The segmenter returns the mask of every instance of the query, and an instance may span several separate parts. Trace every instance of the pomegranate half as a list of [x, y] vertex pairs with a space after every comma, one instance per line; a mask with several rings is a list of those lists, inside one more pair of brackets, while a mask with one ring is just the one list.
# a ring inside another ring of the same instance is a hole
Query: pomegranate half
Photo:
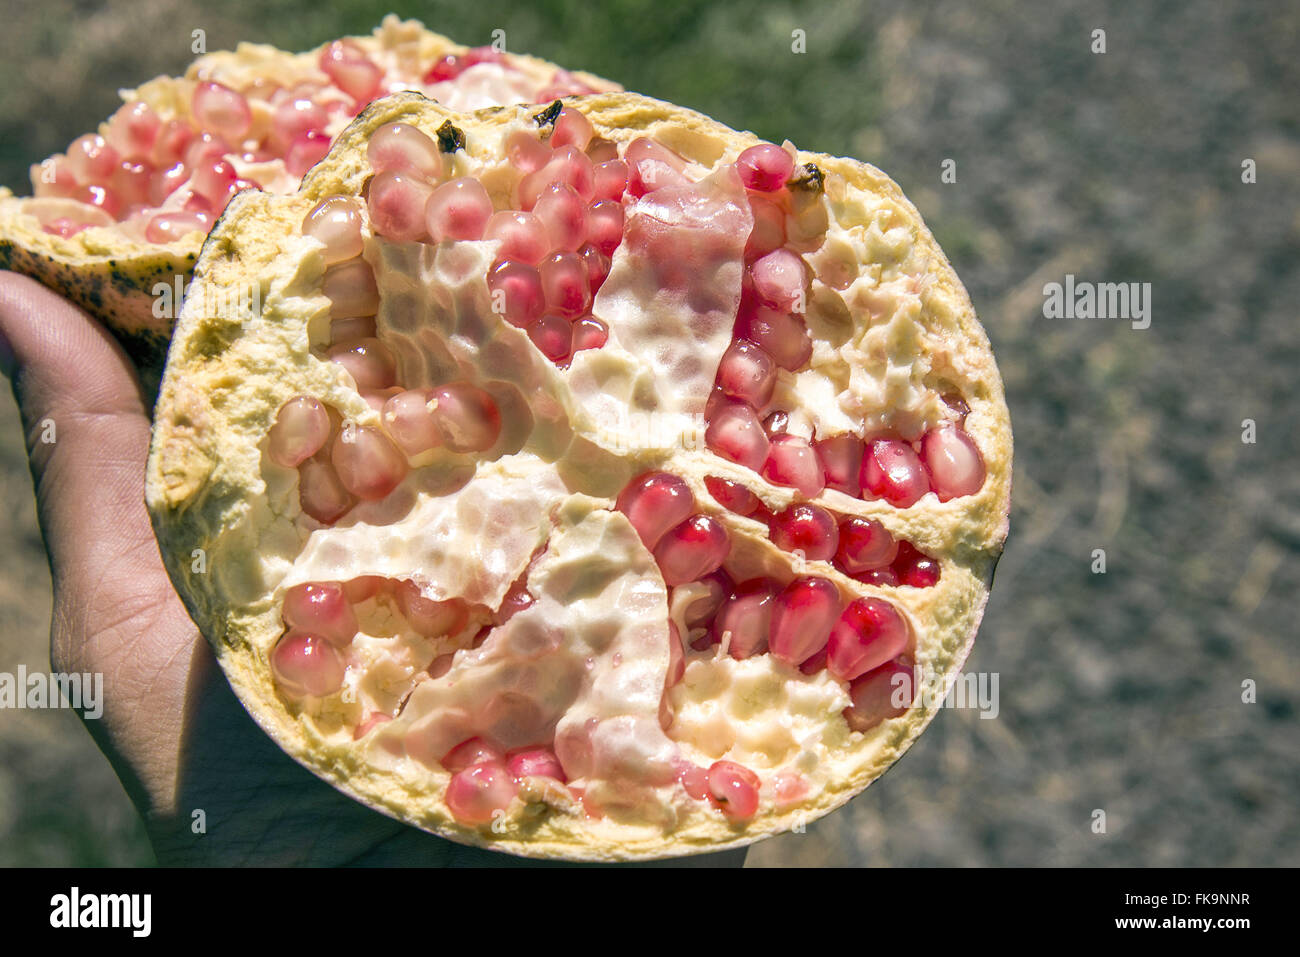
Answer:
[[348, 794], [387, 814], [449, 838], [531, 857], [641, 860], [741, 846], [811, 820], [849, 801], [900, 756], [930, 720], [970, 649], [1007, 530], [1011, 469], [1010, 421], [992, 352], [959, 280], [900, 188], [874, 167], [758, 140], [674, 105], [620, 92], [465, 114], [402, 92], [372, 103], [291, 195], [247, 191], [234, 197], [204, 246], [168, 358], [149, 463], [146, 494], [168, 571], [248, 711], [289, 754]]
[[[77, 138], [67, 150], [31, 167], [32, 197], [18, 198], [0, 186], [0, 267], [31, 275], [77, 303], [112, 328], [141, 367], [160, 367], [175, 315], [178, 283], [187, 283], [202, 240], [232, 194], [248, 187], [283, 193], [296, 190], [304, 172], [324, 155], [331, 141], [372, 99], [400, 90], [420, 91], [454, 109], [474, 109], [519, 102], [548, 102], [561, 95], [620, 89], [617, 85], [587, 74], [569, 72], [539, 59], [487, 47], [467, 48], [390, 14], [371, 36], [344, 38], [300, 55], [253, 43], [199, 57], [181, 78], [159, 77], [123, 94], [125, 104], [96, 131]], [[159, 283], [171, 290], [169, 299], [154, 294]]]

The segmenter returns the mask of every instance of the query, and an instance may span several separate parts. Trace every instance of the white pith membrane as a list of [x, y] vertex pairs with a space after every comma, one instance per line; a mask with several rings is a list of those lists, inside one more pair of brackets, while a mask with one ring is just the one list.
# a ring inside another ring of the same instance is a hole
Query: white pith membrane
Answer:
[[[927, 264], [910, 256], [915, 232], [888, 202], [784, 148], [743, 139], [700, 145], [689, 162], [654, 137], [589, 125], [585, 98], [484, 123], [413, 105], [370, 120], [368, 140], [401, 141], [401, 148], [347, 157], [353, 191], [315, 197], [299, 234], [279, 237], [261, 314], [247, 318], [223, 362], [238, 370], [281, 366], [283, 381], [238, 416], [257, 442], [234, 447], [266, 483], [239, 518], [204, 540], [222, 598], [257, 621], [254, 659], [311, 752], [344, 782], [360, 773], [389, 781], [355, 789], [387, 810], [441, 833], [522, 853], [609, 858], [689, 853], [765, 836], [780, 822], [818, 815], [848, 799], [855, 779], [875, 777], [920, 730], [888, 696], [898, 672], [950, 674], [956, 649], [927, 640], [930, 626], [978, 618], [987, 572], [961, 548], [964, 503], [987, 497], [979, 438], [997, 432], [998, 395], [926, 313]], [[540, 230], [561, 274], [582, 251], [593, 296], [539, 285], [544, 268], [507, 257]], [[606, 262], [587, 248], [601, 238], [592, 203], [619, 203], [625, 227]], [[583, 170], [623, 161], [629, 188], [604, 198]], [[506, 240], [482, 238], [488, 217], [514, 210], [538, 217]], [[493, 295], [505, 274], [540, 295], [541, 306]], [[201, 430], [204, 414], [172, 386], [177, 422]], [[587, 226], [574, 234], [562, 205], [580, 192]], [[444, 122], [464, 137], [464, 149], [434, 150]], [[256, 541], [252, 559], [227, 570], [221, 556]], [[166, 448], [156, 441], [150, 475], [166, 474]], [[577, 349], [564, 330], [601, 328]], [[546, 193], [537, 169], [569, 185]]]

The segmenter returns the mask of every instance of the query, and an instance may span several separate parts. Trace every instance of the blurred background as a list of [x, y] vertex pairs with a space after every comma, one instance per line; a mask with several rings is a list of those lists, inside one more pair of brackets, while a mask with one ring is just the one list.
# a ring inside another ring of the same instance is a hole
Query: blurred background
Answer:
[[[609, 77], [638, 92], [684, 104], [768, 139], [871, 161], [894, 177], [918, 206], [968, 288], [1000, 361], [1017, 440], [1013, 529], [968, 670], [999, 674], [1000, 714], [988, 721], [973, 710], [944, 710], [900, 764], [845, 809], [807, 828], [754, 847], [748, 865], [1300, 865], [1300, 663], [1295, 596], [1300, 587], [1300, 388], [1300, 5], [1242, 0], [917, 2], [768, 2], [654, 0], [394, 3], [239, 0], [217, 6], [196, 0], [8, 2], [0, 5], [0, 181], [26, 194], [28, 168], [113, 112], [117, 89], [187, 67], [193, 29], [204, 29], [209, 51], [250, 39], [299, 51], [344, 34], [368, 33], [390, 9], [471, 46], [504, 28], [508, 48]], [[0, 865], [131, 865], [153, 861], [141, 826], [114, 773], [69, 711], [0, 711]], [[0, 671], [48, 668], [50, 585], [14, 401], [3, 389], [0, 423]], [[1085, 281], [1152, 283], [1152, 325], [1043, 319], [1043, 285], [1070, 273]], [[1254, 159], [1257, 183], [1242, 183], [1242, 160]], [[1107, 573], [1090, 570], [1096, 548], [1106, 549]], [[1242, 443], [1245, 418], [1256, 421], [1257, 442]], [[1106, 834], [1092, 831], [1093, 810], [1106, 811]], [[1094, 29], [1105, 30], [1106, 53], [1092, 53]], [[1242, 703], [1244, 681], [1257, 683], [1257, 701]], [[946, 159], [955, 161], [956, 183], [940, 180]], [[806, 53], [791, 52], [794, 30], [806, 36]]]

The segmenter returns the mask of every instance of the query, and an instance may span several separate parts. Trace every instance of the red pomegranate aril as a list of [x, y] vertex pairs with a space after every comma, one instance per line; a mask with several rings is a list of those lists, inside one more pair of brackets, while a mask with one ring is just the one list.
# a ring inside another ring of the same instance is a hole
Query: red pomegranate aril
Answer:
[[436, 600], [425, 597], [417, 584], [411, 580], [402, 580], [396, 587], [395, 594], [402, 615], [416, 632], [426, 637], [438, 637], [457, 634], [467, 628], [469, 619], [466, 603], [459, 599]]
[[557, 252], [543, 260], [538, 268], [539, 276], [547, 309], [571, 319], [580, 316], [587, 311], [591, 304], [591, 293], [586, 268], [580, 257], [574, 252]]
[[807, 497], [814, 497], [823, 491], [825, 481], [824, 468], [816, 452], [806, 439], [797, 435], [785, 433], [771, 436], [768, 455], [762, 468], [762, 475], [775, 484], [796, 488]]
[[417, 389], [400, 392], [386, 400], [381, 417], [386, 430], [405, 454], [413, 456], [440, 446], [442, 442], [442, 436], [430, 405], [433, 395], [432, 389]]
[[487, 222], [483, 235], [484, 240], [500, 242], [499, 256], [501, 260], [517, 262], [535, 266], [546, 256], [550, 249], [546, 228], [534, 213], [512, 210], [502, 210], [493, 214]]
[[206, 233], [212, 226], [212, 217], [200, 212], [178, 211], [170, 213], [162, 213], [151, 218], [146, 229], [146, 238], [148, 242], [156, 244], [166, 244], [175, 242], [196, 231]]
[[339, 40], [331, 43], [321, 52], [319, 63], [320, 68], [334, 84], [359, 103], [363, 105], [380, 93], [383, 71], [369, 59], [362, 49], [351, 40]]
[[806, 293], [808, 282], [807, 269], [803, 261], [797, 254], [783, 248], [774, 251], [756, 260], [750, 268], [754, 291], [762, 302], [774, 309], [790, 313], [802, 314], [806, 308]]
[[278, 685], [288, 695], [299, 698], [309, 696], [324, 697], [339, 691], [345, 677], [345, 667], [338, 653], [331, 643], [322, 637], [301, 633], [290, 633], [281, 638], [271, 653], [271, 666]]
[[836, 552], [838, 544], [838, 529], [832, 515], [827, 510], [812, 504], [802, 503], [793, 505], [773, 517], [770, 527], [772, 542], [785, 551], [801, 551], [808, 561], [829, 560]]
[[501, 750], [478, 737], [472, 737], [460, 743], [443, 756], [439, 762], [448, 772], [455, 773], [477, 764], [488, 763], [500, 763], [504, 761], [504, 755]]
[[618, 201], [605, 199], [593, 203], [589, 208], [587, 238], [606, 255], [612, 255], [622, 240], [624, 224], [624, 208]]
[[427, 201], [426, 210], [426, 222], [429, 235], [434, 242], [481, 239], [485, 228], [493, 213], [492, 203], [484, 187], [478, 180], [471, 177], [462, 177], [444, 183], [434, 190]]
[[890, 661], [856, 678], [850, 685], [850, 697], [852, 704], [844, 710], [843, 715], [852, 731], [865, 732], [888, 719], [903, 716], [914, 700], [917, 692], [912, 666], [905, 658]]
[[327, 134], [316, 130], [308, 130], [295, 136], [286, 153], [284, 161], [287, 172], [292, 176], [300, 177], [324, 158], [328, 152], [331, 141]]
[[[523, 174], [530, 174], [543, 168], [551, 158], [552, 150], [548, 145], [541, 143], [533, 133], [527, 130], [517, 129], [508, 134], [505, 141], [505, 151], [508, 162]], [[541, 185], [537, 185], [537, 193], [541, 192]]]
[[629, 144], [623, 157], [628, 169], [627, 191], [636, 199], [656, 189], [671, 185], [682, 185], [690, 182], [684, 174], [687, 161], [683, 157], [659, 143], [646, 137], [639, 137]]
[[838, 679], [850, 681], [882, 665], [905, 650], [909, 636], [908, 627], [893, 605], [878, 597], [859, 598], [848, 606], [832, 629], [828, 645], [827, 669]]
[[432, 188], [412, 174], [391, 170], [387, 170], [376, 174], [370, 182], [367, 200], [369, 213], [374, 231], [389, 239], [400, 242], [419, 241], [427, 235], [426, 206], [432, 194]]
[[433, 412], [445, 445], [454, 452], [462, 453], [486, 451], [496, 444], [501, 430], [500, 410], [492, 396], [482, 389], [467, 383], [454, 383], [433, 388]]
[[329, 437], [330, 425], [328, 415], [322, 403], [313, 397], [299, 396], [287, 401], [278, 411], [276, 420], [269, 431], [267, 449], [268, 457], [278, 465], [287, 468], [295, 468], [320, 450]]
[[689, 796], [696, 800], [704, 800], [708, 795], [708, 773], [707, 769], [687, 761], [681, 761], [677, 767], [677, 778]]
[[763, 653], [768, 647], [771, 617], [778, 585], [770, 579], [760, 578], [737, 584], [719, 608], [710, 630], [713, 643], [727, 642], [727, 653], [733, 658], [739, 660]]
[[756, 814], [758, 809], [760, 781], [754, 772], [734, 762], [723, 760], [714, 763], [708, 770], [708, 791], [712, 800], [729, 819], [748, 820]]
[[493, 311], [497, 312], [510, 324], [520, 328], [526, 328], [543, 314], [545, 307], [545, 297], [539, 272], [536, 268], [523, 262], [505, 260], [495, 264], [488, 274], [487, 283], [491, 294]]
[[713, 476], [705, 478], [705, 483], [712, 497], [721, 505], [731, 511], [744, 516], [750, 516], [758, 509], [761, 503], [757, 496], [747, 488], [739, 483]]
[[303, 462], [299, 468], [299, 497], [302, 511], [322, 524], [331, 525], [344, 515], [354, 505], [354, 499], [344, 486], [327, 457], [323, 452]]
[[608, 328], [602, 321], [591, 316], [584, 316], [573, 324], [573, 353], [591, 349], [597, 349], [603, 347], [608, 339]]
[[689, 487], [683, 479], [668, 472], [649, 472], [636, 477], [623, 488], [616, 501], [616, 509], [624, 514], [632, 524], [647, 549], [654, 550], [666, 532], [686, 520], [695, 510], [694, 498]]
[[627, 186], [628, 174], [628, 164], [620, 159], [612, 159], [595, 165], [593, 172], [593, 182], [594, 198], [599, 201], [611, 201], [620, 203]]
[[839, 543], [836, 555], [836, 564], [847, 573], [852, 574], [886, 566], [892, 563], [898, 554], [899, 545], [879, 521], [857, 517], [849, 517], [841, 521], [839, 528]]
[[549, 359], [558, 365], [566, 364], [573, 352], [573, 326], [567, 318], [553, 313], [547, 313], [536, 320], [528, 327], [527, 334], [536, 347]]
[[330, 314], [333, 319], [374, 316], [378, 311], [379, 295], [373, 271], [368, 263], [360, 259], [354, 259], [328, 267], [322, 278], [322, 292], [331, 302]]
[[791, 371], [798, 371], [806, 365], [812, 354], [812, 342], [803, 320], [798, 316], [773, 309], [755, 301], [742, 293], [742, 302], [735, 330], [735, 335], [753, 342], [761, 347], [771, 356], [778, 367]]
[[233, 166], [225, 160], [220, 159], [198, 163], [194, 168], [190, 181], [190, 188], [197, 194], [207, 200], [218, 210], [222, 208], [235, 186], [238, 176]]
[[331, 347], [326, 354], [330, 360], [340, 364], [350, 373], [359, 391], [377, 391], [392, 387], [396, 382], [396, 364], [392, 354], [384, 344], [377, 339], [370, 338], [340, 343]]
[[544, 225], [551, 248], [558, 251], [575, 251], [585, 243], [589, 227], [587, 205], [569, 185], [554, 182], [546, 187], [531, 210]]
[[770, 399], [776, 383], [776, 369], [771, 357], [757, 345], [744, 339], [734, 340], [722, 357], [717, 374], [717, 384], [724, 393], [755, 408], [763, 408]]
[[715, 409], [709, 419], [705, 434], [705, 442], [709, 449], [723, 457], [755, 471], [760, 469], [767, 458], [769, 447], [769, 440], [752, 407], [741, 403], [728, 402]]
[[828, 579], [817, 577], [803, 577], [794, 580], [777, 596], [772, 607], [769, 640], [770, 651], [776, 657], [793, 666], [799, 665], [825, 647], [832, 628], [840, 616], [842, 605], [838, 590]]
[[512, 752], [505, 767], [516, 780], [528, 777], [544, 777], [567, 783], [567, 777], [558, 759], [550, 749], [545, 747], [534, 747]]
[[760, 196], [751, 196], [749, 201], [754, 222], [744, 252], [745, 262], [752, 262], [784, 246], [786, 241], [785, 212], [778, 204]]
[[666, 532], [653, 550], [665, 582], [670, 587], [701, 578], [720, 567], [728, 552], [730, 539], [725, 527], [709, 516], [701, 514], [692, 516]]
[[439, 179], [443, 172], [443, 158], [434, 141], [417, 128], [408, 124], [397, 122], [382, 126], [372, 135], [367, 145], [367, 159], [375, 173], [387, 170], [407, 174], [430, 181]]
[[340, 583], [327, 582], [323, 583], [307, 583], [292, 587], [286, 593], [282, 610], [283, 620], [290, 629], [320, 635], [339, 648], [350, 644], [359, 630], [358, 621]]
[[579, 150], [585, 151], [594, 134], [593, 127], [584, 114], [574, 108], [566, 106], [562, 108], [555, 121], [550, 140], [550, 144], [554, 150], [564, 146], [572, 146]]
[[361, 254], [363, 247], [361, 207], [359, 201], [353, 197], [331, 196], [318, 203], [302, 222], [302, 233], [325, 244], [323, 255], [327, 266], [354, 258]]
[[213, 82], [201, 82], [196, 86], [192, 99], [192, 110], [195, 122], [199, 129], [212, 133], [231, 143], [238, 143], [247, 135], [252, 124], [252, 114], [247, 101], [243, 95], [221, 84]]
[[940, 566], [937, 560], [921, 552], [908, 542], [901, 542], [893, 566], [893, 570], [900, 585], [923, 588], [935, 586], [940, 578]]
[[813, 446], [823, 464], [826, 487], [856, 498], [861, 494], [860, 477], [861, 465], [864, 449], [862, 441], [850, 432], [840, 435], [814, 441]]
[[507, 769], [500, 763], [491, 762], [474, 765], [454, 774], [448, 784], [445, 799], [450, 810], [457, 819], [465, 823], [478, 824], [487, 823], [508, 807], [518, 792], [518, 785]]
[[748, 189], [760, 192], [774, 192], [782, 189], [793, 173], [794, 161], [790, 154], [780, 147], [768, 143], [764, 143], [748, 148], [740, 153], [736, 161], [736, 167], [743, 185]]
[[331, 452], [331, 461], [342, 484], [353, 495], [364, 500], [379, 500], [386, 496], [402, 482], [409, 469], [406, 458], [383, 431], [375, 427], [353, 425], [334, 440]]
[[571, 146], [564, 146], [554, 151], [545, 165], [524, 177], [518, 187], [520, 209], [531, 210], [550, 186], [558, 184], [570, 186], [586, 205], [594, 199], [594, 165], [584, 154]]
[[824, 646], [823, 648], [804, 661], [799, 667], [800, 672], [806, 675], [813, 675], [825, 669], [827, 658], [827, 651]]
[[853, 573], [851, 577], [865, 584], [880, 586], [893, 587], [899, 584], [896, 574], [891, 567], [884, 567]]
[[867, 443], [860, 475], [864, 498], [869, 494], [898, 507], [910, 507], [930, 490], [930, 482], [923, 463], [909, 444], [898, 439], [878, 438]]
[[122, 157], [129, 160], [151, 161], [155, 143], [162, 125], [158, 115], [142, 100], [125, 104], [116, 111], [110, 119], [107, 140]]
[[976, 493], [982, 487], [985, 476], [985, 467], [980, 452], [966, 432], [952, 424], [929, 430], [922, 439], [921, 456], [929, 473], [932, 486], [941, 502]]
[[587, 279], [589, 289], [593, 302], [597, 292], [608, 276], [611, 263], [610, 257], [601, 252], [595, 245], [588, 243], [579, 250], [578, 254], [583, 264]]

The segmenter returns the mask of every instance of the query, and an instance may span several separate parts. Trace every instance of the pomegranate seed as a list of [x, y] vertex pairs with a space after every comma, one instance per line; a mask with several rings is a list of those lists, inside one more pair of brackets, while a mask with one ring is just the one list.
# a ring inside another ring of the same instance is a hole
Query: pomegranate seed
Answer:
[[677, 778], [689, 796], [696, 800], [704, 800], [708, 794], [708, 774], [707, 769], [687, 761], [680, 761], [677, 767]]
[[556, 118], [550, 140], [552, 148], [571, 146], [579, 150], [585, 150], [594, 134], [593, 126], [583, 113], [571, 107], [563, 107]]
[[824, 466], [825, 486], [856, 498], [861, 494], [860, 477], [861, 463], [864, 450], [863, 442], [854, 435], [848, 433], [816, 441], [812, 444]]
[[297, 137], [309, 131], [323, 132], [329, 124], [329, 115], [327, 111], [308, 96], [292, 96], [282, 101], [275, 110], [273, 121], [274, 130], [273, 138], [283, 149]]
[[558, 365], [566, 364], [573, 352], [573, 327], [567, 319], [553, 313], [548, 313], [535, 320], [527, 329], [528, 337], [546, 357]]
[[368, 59], [364, 51], [352, 41], [344, 39], [330, 43], [320, 54], [319, 67], [335, 85], [361, 104], [365, 104], [379, 94], [383, 75], [382, 70]]
[[593, 172], [593, 190], [596, 199], [620, 202], [626, 189], [628, 174], [628, 164], [618, 158], [595, 164]]
[[772, 144], [764, 143], [749, 148], [740, 153], [736, 161], [736, 167], [743, 185], [748, 189], [760, 192], [773, 192], [782, 189], [793, 173], [795, 160], [785, 150]]
[[627, 192], [635, 198], [639, 198], [654, 190], [673, 185], [688, 185], [690, 181], [685, 175], [686, 160], [678, 154], [655, 141], [645, 137], [634, 139], [628, 146], [624, 158], [628, 168]]
[[156, 166], [163, 167], [172, 165], [183, 160], [195, 131], [187, 124], [177, 119], [172, 119], [162, 124], [155, 139], [151, 156]]
[[786, 551], [802, 551], [807, 561], [829, 560], [836, 552], [838, 544], [838, 530], [832, 514], [818, 506], [804, 503], [793, 505], [772, 518], [771, 537], [774, 544]]
[[222, 208], [235, 186], [238, 177], [233, 165], [222, 159], [198, 163], [194, 168], [190, 181], [190, 188], [198, 195], [209, 201], [215, 210]]
[[498, 763], [484, 763], [471, 766], [454, 774], [449, 782], [445, 797], [446, 802], [453, 815], [462, 822], [477, 824], [490, 822], [496, 814], [506, 809], [517, 794], [518, 785], [504, 766]]
[[494, 617], [494, 623], [499, 626], [510, 620], [514, 615], [526, 609], [532, 605], [534, 600], [527, 590], [522, 581], [515, 581], [511, 586], [504, 597], [501, 605]]
[[483, 239], [500, 241], [499, 259], [535, 266], [546, 256], [550, 248], [546, 228], [534, 213], [511, 210], [503, 210], [493, 214], [485, 227]]
[[608, 275], [611, 263], [610, 258], [600, 251], [595, 245], [588, 243], [579, 250], [578, 255], [582, 261], [587, 278], [589, 291], [593, 301], [596, 294]]
[[[529, 174], [542, 169], [552, 157], [552, 150], [545, 144], [541, 143], [533, 133], [527, 130], [515, 130], [508, 135], [505, 142], [505, 152], [509, 163], [522, 173]], [[541, 184], [536, 189], [540, 195]]]
[[382, 419], [385, 428], [396, 443], [409, 457], [442, 446], [442, 436], [430, 405], [433, 398], [433, 389], [417, 389], [400, 392], [385, 401], [382, 413]]
[[486, 763], [500, 763], [505, 760], [504, 755], [499, 749], [478, 737], [472, 737], [457, 745], [441, 758], [439, 763], [449, 772], [455, 773], [477, 764]]
[[897, 659], [886, 663], [858, 677], [850, 684], [850, 697], [852, 704], [842, 713], [852, 731], [865, 732], [887, 719], [903, 716], [914, 700], [917, 690], [911, 663], [904, 659]]
[[772, 309], [759, 303], [742, 293], [742, 301], [735, 329], [736, 336], [747, 339], [762, 347], [772, 358], [778, 367], [791, 371], [798, 371], [806, 365], [812, 354], [812, 343], [803, 320], [797, 316]]
[[954, 426], [949, 425], [929, 430], [922, 439], [921, 456], [929, 473], [933, 488], [942, 503], [957, 497], [974, 494], [982, 487], [985, 476], [985, 467], [979, 451], [967, 433]]
[[454, 452], [462, 453], [486, 451], [496, 444], [501, 430], [501, 418], [499, 408], [491, 395], [482, 389], [467, 383], [455, 383], [434, 388], [433, 393], [434, 415], [445, 445]]
[[690, 517], [665, 533], [653, 551], [666, 585], [672, 586], [701, 578], [720, 567], [728, 552], [730, 541], [726, 529], [711, 517], [701, 514]]
[[898, 544], [882, 524], [874, 520], [857, 517], [848, 517], [841, 522], [839, 528], [839, 542], [836, 554], [836, 563], [845, 572], [852, 574], [889, 565], [898, 554]]
[[290, 588], [286, 593], [282, 610], [283, 620], [290, 629], [312, 633], [323, 637], [336, 646], [342, 647], [351, 643], [359, 629], [356, 617], [341, 584], [328, 583], [307, 583]]
[[180, 211], [160, 214], [151, 218], [146, 229], [146, 238], [148, 242], [156, 244], [166, 244], [178, 241], [195, 232], [208, 233], [212, 224], [212, 217], [200, 212]]
[[756, 260], [750, 268], [754, 291], [762, 302], [774, 309], [790, 313], [802, 314], [806, 307], [806, 292], [808, 284], [807, 269], [803, 261], [797, 254], [783, 248], [774, 251]]
[[771, 579], [759, 578], [736, 585], [727, 599], [721, 605], [711, 627], [712, 643], [721, 643], [728, 632], [728, 655], [739, 660], [763, 653], [768, 646], [771, 617], [777, 586]]
[[806, 675], [813, 675], [825, 669], [827, 658], [827, 651], [824, 646], [823, 648], [804, 661], [799, 667], [800, 672]]
[[624, 487], [616, 501], [616, 509], [624, 514], [636, 530], [646, 548], [653, 551], [666, 531], [683, 522], [694, 512], [695, 503], [689, 487], [680, 477], [666, 472], [649, 472], [635, 478]]
[[879, 598], [869, 597], [857, 599], [848, 606], [832, 629], [828, 645], [827, 669], [838, 679], [850, 681], [882, 665], [905, 650], [909, 636], [907, 625], [892, 604]]
[[340, 689], [345, 675], [345, 667], [337, 651], [326, 639], [311, 634], [291, 633], [280, 639], [271, 654], [271, 666], [277, 683], [283, 692], [295, 698], [310, 696], [321, 697], [331, 695]]
[[354, 499], [342, 483], [330, 462], [322, 453], [307, 460], [300, 467], [299, 498], [303, 512], [322, 524], [331, 525], [344, 515], [354, 504]]
[[893, 569], [899, 584], [918, 588], [931, 587], [938, 582], [940, 575], [940, 567], [937, 560], [922, 553], [908, 542], [902, 542], [899, 547], [897, 557], [893, 564]]
[[189, 141], [182, 158], [186, 166], [193, 169], [202, 164], [215, 162], [222, 159], [232, 151], [231, 147], [222, 137], [206, 132], [202, 132]]
[[388, 579], [378, 576], [360, 576], [345, 582], [342, 586], [346, 597], [349, 602], [355, 605], [374, 597], [388, 589]]
[[606, 255], [612, 255], [622, 240], [624, 224], [624, 210], [622, 204], [614, 200], [605, 199], [595, 202], [590, 206], [588, 214], [588, 228], [587, 239]]
[[410, 174], [386, 170], [375, 175], [370, 183], [367, 201], [373, 230], [392, 240], [401, 242], [422, 240], [427, 234], [426, 206], [432, 194], [430, 187]]
[[151, 205], [158, 206], [188, 180], [190, 175], [186, 166], [182, 162], [178, 162], [169, 167], [155, 172], [151, 174], [149, 188], [149, 201]]
[[334, 440], [331, 452], [331, 461], [344, 487], [353, 495], [364, 500], [379, 500], [386, 496], [402, 482], [409, 469], [405, 457], [381, 429], [369, 426], [352, 426], [349, 439], [341, 435]]
[[285, 468], [295, 468], [320, 450], [329, 437], [330, 425], [328, 415], [323, 405], [315, 397], [299, 396], [287, 401], [278, 411], [276, 420], [268, 433], [267, 455], [272, 461]]
[[342, 196], [330, 196], [316, 205], [303, 221], [302, 233], [325, 244], [323, 254], [326, 266], [360, 256], [363, 248], [363, 238], [361, 232], [361, 208], [358, 199]]
[[772, 655], [795, 667], [823, 649], [826, 645], [832, 628], [840, 616], [842, 606], [838, 590], [828, 579], [817, 577], [804, 577], [793, 580], [776, 598], [771, 613], [769, 644]]
[[865, 571], [851, 574], [853, 578], [865, 584], [892, 587], [899, 585], [897, 577], [892, 568], [886, 567], [884, 568], [870, 569]]
[[708, 787], [710, 797], [729, 819], [744, 820], [752, 818], [758, 810], [760, 781], [754, 772], [734, 762], [722, 760], [714, 763], [708, 770]]
[[248, 134], [252, 124], [252, 114], [247, 101], [243, 95], [221, 84], [213, 82], [201, 82], [196, 87], [192, 98], [191, 107], [195, 122], [199, 129], [213, 134], [229, 142], [238, 143]]
[[898, 507], [910, 507], [931, 489], [924, 465], [910, 445], [898, 439], [878, 438], [868, 443], [859, 478], [864, 492]]
[[591, 316], [584, 316], [573, 324], [573, 353], [589, 349], [597, 349], [603, 347], [608, 339], [608, 328], [602, 321]]
[[754, 411], [750, 406], [739, 403], [726, 403], [714, 411], [709, 419], [705, 434], [705, 442], [709, 449], [723, 457], [755, 471], [759, 470], [767, 458], [769, 447], [769, 441]]
[[467, 67], [463, 57], [455, 54], [448, 54], [439, 59], [423, 76], [422, 81], [425, 85], [444, 82], [457, 78]]
[[371, 137], [367, 146], [367, 158], [372, 168], [376, 173], [389, 170], [429, 181], [439, 180], [443, 172], [443, 158], [434, 141], [415, 127], [405, 123], [395, 122], [380, 127]]
[[516, 780], [528, 777], [548, 777], [566, 784], [568, 779], [557, 757], [549, 748], [539, 746], [512, 752], [507, 762], [507, 769]]
[[782, 410], [778, 410], [773, 412], [763, 420], [763, 424], [765, 432], [771, 438], [779, 434], [783, 434], [788, 431], [789, 423], [789, 412]]
[[594, 166], [584, 154], [571, 146], [564, 146], [554, 151], [545, 165], [524, 177], [519, 184], [519, 207], [530, 211], [548, 188], [554, 185], [566, 185], [572, 188], [585, 204], [592, 202], [594, 195]]
[[541, 284], [547, 308], [568, 318], [576, 318], [586, 312], [591, 304], [590, 286], [585, 265], [575, 252], [557, 252], [543, 260], [538, 269]]
[[404, 580], [398, 584], [395, 593], [402, 615], [416, 632], [426, 637], [438, 637], [458, 634], [467, 627], [469, 618], [467, 605], [461, 600], [454, 598], [442, 601], [426, 598], [413, 580]]
[[87, 228], [88, 224], [77, 223], [65, 217], [60, 217], [48, 223], [43, 224], [42, 228], [47, 233], [67, 238], [73, 236]]
[[396, 365], [392, 354], [382, 342], [374, 338], [341, 343], [330, 347], [326, 354], [330, 360], [341, 365], [350, 373], [359, 391], [385, 390], [396, 383]]
[[705, 478], [705, 483], [712, 497], [721, 505], [731, 511], [744, 516], [752, 515], [759, 507], [761, 503], [757, 496], [743, 485], [718, 477], [710, 476]]
[[524, 329], [541, 316], [545, 307], [545, 296], [538, 270], [522, 262], [506, 260], [494, 265], [487, 278], [487, 283], [493, 299], [493, 310], [499, 312], [510, 324]]
[[824, 467], [816, 452], [806, 439], [796, 435], [786, 433], [771, 436], [768, 455], [762, 467], [762, 475], [774, 484], [797, 488], [807, 498], [819, 495], [824, 487]]
[[322, 294], [331, 301], [330, 315], [334, 319], [374, 316], [378, 312], [379, 296], [373, 272], [368, 263], [358, 258], [328, 267], [322, 278]]
[[284, 163], [287, 171], [291, 176], [300, 177], [327, 156], [331, 141], [327, 134], [316, 130], [307, 130], [294, 138], [285, 156]]
[[124, 105], [115, 112], [109, 121], [107, 139], [119, 155], [129, 160], [151, 161], [154, 146], [162, 126], [161, 121], [155, 112], [143, 101], [135, 101]]
[[552, 183], [545, 188], [533, 206], [533, 211], [545, 226], [552, 250], [574, 252], [585, 243], [589, 228], [588, 217], [588, 206], [573, 188], [563, 183]]
[[770, 399], [776, 383], [775, 366], [770, 356], [758, 346], [746, 340], [740, 339], [732, 342], [720, 361], [717, 376], [717, 385], [725, 394], [756, 408], [763, 408]]
[[775, 203], [760, 196], [750, 196], [749, 201], [754, 224], [746, 244], [744, 255], [746, 262], [752, 262], [784, 246], [786, 238], [785, 211]]
[[443, 184], [433, 191], [427, 202], [425, 214], [428, 231], [433, 242], [442, 242], [452, 240], [480, 240], [493, 211], [492, 203], [483, 185], [476, 178], [462, 177]]

